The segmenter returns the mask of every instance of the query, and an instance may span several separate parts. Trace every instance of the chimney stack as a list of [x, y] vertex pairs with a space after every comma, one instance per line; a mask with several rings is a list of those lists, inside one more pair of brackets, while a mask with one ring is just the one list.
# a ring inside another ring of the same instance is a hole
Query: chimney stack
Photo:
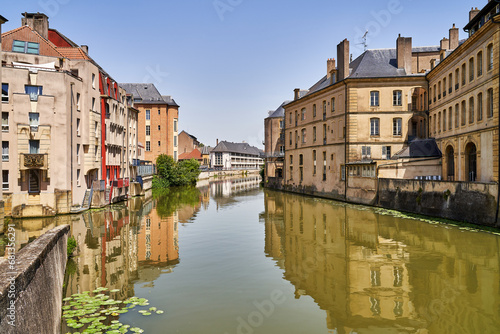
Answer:
[[480, 11], [477, 7], [475, 8], [471, 8], [470, 12], [469, 13], [469, 21], [473, 21], [472, 20]]
[[397, 69], [404, 69], [407, 75], [412, 74], [412, 37], [403, 37], [399, 34], [397, 41], [396, 49], [397, 57]]
[[456, 49], [459, 45], [459, 29], [455, 27], [455, 24], [453, 24], [453, 26], [449, 31], [449, 38], [450, 50], [452, 50]]
[[88, 45], [81, 45], [81, 49], [88, 55]]
[[440, 49], [443, 50], [449, 50], [450, 48], [450, 40], [446, 38], [443, 38], [440, 42]]
[[48, 39], [48, 31], [49, 25], [48, 18], [45, 14], [41, 13], [28, 13], [26, 12], [21, 15], [23, 15], [22, 22], [22, 26], [27, 25], [39, 33], [43, 38]]
[[337, 47], [338, 70], [337, 72], [338, 76], [337, 81], [340, 81], [345, 79], [350, 75], [349, 64], [350, 55], [349, 52], [349, 41], [345, 38]]
[[219, 139], [217, 137], [216, 141], [216, 145], [217, 147], [219, 143]]
[[297, 88], [295, 89], [294, 90], [294, 100], [298, 100], [300, 97], [300, 90], [301, 89]]

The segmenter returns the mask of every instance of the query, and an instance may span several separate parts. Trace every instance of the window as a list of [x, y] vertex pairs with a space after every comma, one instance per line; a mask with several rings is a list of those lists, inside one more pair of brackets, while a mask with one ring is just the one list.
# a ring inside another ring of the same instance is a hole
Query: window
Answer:
[[290, 112], [289, 117], [289, 124], [292, 124], [292, 112]]
[[92, 88], [95, 89], [95, 79], [96, 77], [94, 73], [92, 73]]
[[290, 163], [292, 166], [293, 162], [293, 155], [290, 155], [289, 158]]
[[462, 126], [466, 124], [466, 102], [464, 101], [462, 101], [461, 106], [461, 124]]
[[316, 142], [317, 138], [317, 128], [315, 127], [313, 127], [313, 141]]
[[479, 93], [477, 97], [477, 105], [478, 103], [477, 110], [477, 120], [480, 121], [482, 120], [483, 116], [483, 108], [482, 93]]
[[21, 41], [17, 40], [14, 40], [12, 46], [12, 51], [15, 52], [25, 53], [32, 54], [39, 54], [39, 43]]
[[2, 141], [2, 161], [9, 161], [9, 142], [7, 141]]
[[441, 112], [439, 112], [438, 115], [438, 121], [437, 130], [440, 134], [441, 130]]
[[317, 114], [316, 109], [316, 104], [314, 104], [313, 107], [313, 117], [316, 117], [316, 112]]
[[34, 132], [38, 131], [39, 121], [39, 113], [31, 113], [30, 111], [29, 116], [29, 123], [31, 131]]
[[453, 82], [453, 77], [451, 73], [449, 74], [448, 85], [448, 92], [451, 94], [453, 90], [452, 87], [453, 83], [452, 80]]
[[99, 146], [97, 145], [94, 146], [94, 151], [95, 161], [99, 161], [99, 154], [98, 156]]
[[445, 108], [443, 111], [443, 132], [446, 131], [447, 126], [446, 119], [446, 114], [447, 110]]
[[469, 82], [473, 81], [474, 79], [474, 72], [475, 74], [474, 67], [475, 69], [474, 63], [474, 59], [473, 57], [469, 59]]
[[158, 131], [161, 131], [161, 127], [162, 126], [158, 125]]
[[447, 81], [446, 77], [444, 78], [443, 79], [443, 98], [446, 97], [447, 94], [446, 89], [446, 79]]
[[284, 123], [283, 119], [282, 121], [281, 119], [279, 122], [279, 128], [282, 129], [283, 129]]
[[466, 67], [465, 63], [463, 64], [462, 65], [462, 69], [461, 67], [462, 72], [461, 79], [462, 83], [461, 83], [463, 87], [466, 83]]
[[379, 118], [374, 118], [370, 119], [370, 135], [373, 136], [379, 136]]
[[39, 154], [39, 140], [29, 140], [29, 153], [32, 154]]
[[9, 130], [9, 113], [7, 112], [2, 112], [2, 132], [8, 132]]
[[323, 114], [326, 114], [327, 108], [327, 106], [326, 101], [323, 101]]
[[76, 182], [77, 186], [81, 186], [80, 179], [81, 170], [79, 169], [77, 169], [76, 178]]
[[77, 99], [76, 103], [77, 111], [80, 111], [80, 105], [81, 97], [80, 93], [77, 93]]
[[161, 115], [161, 111], [159, 109], [158, 111], [158, 115]]
[[77, 163], [80, 164], [80, 144], [77, 144], [76, 149], [76, 151]]
[[489, 44], [487, 48], [487, 57], [488, 71], [492, 70], [493, 68], [493, 58], [494, 60], [493, 51], [493, 44]]
[[178, 120], [176, 119], [174, 119], [174, 132], [177, 132], [178, 131], [177, 126], [178, 128]]
[[326, 175], [327, 167], [326, 152], [323, 152], [323, 181], [326, 181]]
[[488, 89], [487, 94], [487, 105], [488, 111], [487, 113], [488, 117], [493, 117], [493, 113], [494, 107], [493, 102], [493, 89]]
[[345, 165], [342, 165], [341, 168], [341, 180], [344, 181], [345, 181], [346, 177], [346, 174]]
[[474, 123], [474, 97], [471, 97], [469, 100], [469, 123]]
[[158, 146], [161, 146], [161, 141], [158, 141]]
[[391, 146], [382, 146], [382, 159], [387, 159], [388, 161], [391, 157]]
[[302, 139], [302, 143], [305, 144], [306, 142], [306, 129], [302, 129], [301, 132]]
[[150, 126], [148, 125], [146, 125], [146, 136], [150, 136]]
[[482, 75], [483, 65], [483, 54], [481, 50], [477, 55], [477, 75], [478, 77]]
[[280, 154], [284, 154], [285, 152], [285, 146], [281, 145], [280, 148]]
[[99, 138], [98, 123], [96, 120], [94, 123], [94, 126], [95, 138]]
[[458, 67], [455, 71], [455, 90], [458, 90], [459, 86], [459, 71]]
[[146, 147], [145, 148], [147, 152], [151, 151], [150, 142], [151, 141], [146, 141]]
[[362, 151], [362, 159], [371, 159], [371, 147], [369, 146], [363, 146], [361, 147]]
[[96, 111], [95, 106], [96, 99], [94, 98], [92, 98], [92, 111]]
[[80, 118], [77, 118], [76, 121], [76, 128], [77, 136], [80, 136], [80, 122], [81, 124]]
[[7, 170], [3, 170], [2, 173], [2, 189], [4, 190], [8, 190], [9, 188], [9, 171]]
[[334, 96], [331, 100], [331, 111], [332, 113], [335, 112], [335, 98]]
[[327, 139], [327, 128], [326, 124], [323, 124], [323, 144], [326, 145]]
[[38, 96], [41, 95], [42, 95], [42, 86], [36, 86], [26, 85], [25, 88], [25, 93], [29, 95], [31, 101], [38, 101]]
[[299, 165], [302, 166], [303, 164], [303, 156], [301, 153], [299, 156]]
[[459, 104], [456, 104], [455, 107], [455, 127], [458, 128], [459, 126], [460, 121], [458, 120], [460, 119], [459, 116]]
[[9, 102], [9, 93], [8, 95], [9, 85], [6, 83], [2, 83], [2, 102], [7, 103]]
[[306, 110], [304, 107], [301, 111], [301, 120], [306, 120]]
[[402, 134], [402, 119], [400, 118], [394, 118], [393, 121], [393, 136], [401, 136]]
[[375, 107], [375, 106], [379, 106], [379, 92], [377, 91], [371, 91], [370, 94], [370, 106]]
[[177, 136], [174, 136], [174, 147], [177, 147], [178, 146], [177, 141]]
[[151, 119], [150, 114], [150, 110], [146, 110], [146, 120], [150, 120]]
[[453, 123], [452, 122], [453, 117], [452, 112], [453, 114], [453, 108], [451, 107], [449, 107], [449, 111], [448, 124], [448, 129], [451, 130], [452, 128]]
[[317, 171], [316, 163], [317, 157], [316, 150], [313, 150], [313, 175], [316, 175]]

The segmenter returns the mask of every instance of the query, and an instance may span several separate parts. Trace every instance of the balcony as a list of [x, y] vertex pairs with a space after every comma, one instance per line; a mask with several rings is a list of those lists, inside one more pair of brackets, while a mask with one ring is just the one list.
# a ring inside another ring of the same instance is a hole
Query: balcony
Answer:
[[20, 154], [20, 170], [34, 169], [38, 169], [47, 170], [48, 168], [48, 155], [46, 154]]

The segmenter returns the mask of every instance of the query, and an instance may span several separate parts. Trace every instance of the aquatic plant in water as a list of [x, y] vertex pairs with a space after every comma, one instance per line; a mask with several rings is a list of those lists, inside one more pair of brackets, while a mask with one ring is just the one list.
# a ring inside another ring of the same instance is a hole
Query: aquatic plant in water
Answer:
[[[132, 297], [122, 301], [111, 298], [110, 295], [121, 291], [117, 289], [110, 290], [108, 294], [104, 293], [109, 289], [100, 287], [92, 292], [88, 291], [70, 296], [63, 299], [64, 305], [62, 308], [63, 312], [62, 316], [68, 327], [77, 330], [75, 333], [92, 333], [96, 334], [101, 333], [115, 334], [128, 333], [144, 333], [142, 329], [123, 324], [117, 320], [112, 318], [125, 313], [138, 306], [149, 306], [149, 301], [144, 298]], [[144, 316], [148, 316], [152, 314], [161, 314], [165, 312], [154, 307], [144, 310], [137, 311]]]

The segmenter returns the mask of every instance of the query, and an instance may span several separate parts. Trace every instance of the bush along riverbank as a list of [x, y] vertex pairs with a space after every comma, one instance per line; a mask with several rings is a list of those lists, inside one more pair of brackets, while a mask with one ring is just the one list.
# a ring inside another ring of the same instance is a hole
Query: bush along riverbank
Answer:
[[171, 156], [161, 155], [156, 159], [157, 173], [153, 180], [153, 189], [163, 189], [171, 187], [177, 187], [182, 186], [195, 185], [198, 179], [200, 172], [199, 168], [200, 166], [199, 162], [193, 159], [176, 162]]

